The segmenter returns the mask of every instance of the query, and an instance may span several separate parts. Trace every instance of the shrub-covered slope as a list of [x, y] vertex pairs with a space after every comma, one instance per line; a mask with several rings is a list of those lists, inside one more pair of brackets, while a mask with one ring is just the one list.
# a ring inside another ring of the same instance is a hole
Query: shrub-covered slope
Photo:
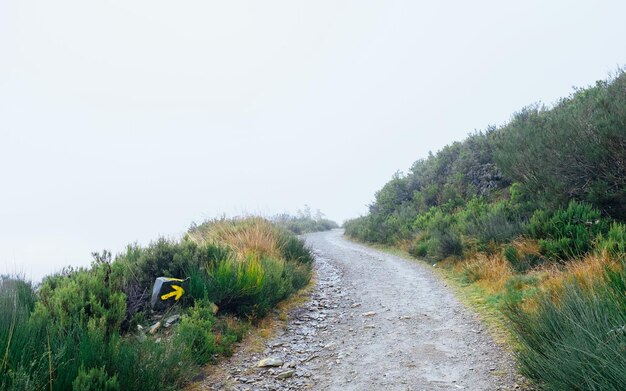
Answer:
[[[160, 239], [145, 247], [132, 245], [112, 261], [110, 253], [95, 254], [91, 268], [70, 269], [46, 278], [37, 288], [19, 278], [0, 277], [0, 390], [132, 390], [177, 389], [196, 372], [199, 366], [213, 361], [220, 355], [230, 355], [233, 343], [242, 338], [249, 323], [264, 315], [280, 301], [308, 283], [313, 259], [308, 249], [291, 233], [261, 218], [211, 221], [195, 227], [180, 241]], [[160, 276], [189, 278], [189, 287], [180, 302], [166, 312], [154, 332], [145, 332], [159, 320], [148, 307], [153, 281]], [[163, 325], [166, 318], [175, 313], [181, 315], [180, 321], [168, 328]]]
[[626, 336], [625, 327], [626, 291], [622, 288], [625, 274], [626, 248], [626, 73], [620, 72], [617, 76], [585, 89], [580, 89], [551, 107], [536, 105], [523, 109], [506, 125], [470, 135], [466, 140], [449, 145], [437, 153], [416, 162], [406, 175], [397, 174], [378, 191], [367, 215], [344, 223], [346, 234], [360, 240], [402, 247], [415, 257], [437, 261], [482, 295], [484, 303], [507, 315], [520, 344], [519, 357], [523, 372], [547, 389], [621, 389], [626, 371]]

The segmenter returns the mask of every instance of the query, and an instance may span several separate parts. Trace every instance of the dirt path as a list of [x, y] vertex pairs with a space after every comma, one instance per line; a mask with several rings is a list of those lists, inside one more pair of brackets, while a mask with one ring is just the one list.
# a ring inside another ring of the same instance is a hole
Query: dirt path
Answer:
[[[259, 354], [237, 354], [221, 365], [226, 377], [216, 384], [214, 378], [204, 383], [203, 389], [266, 390], [298, 390], [303, 389], [326, 390], [516, 390], [519, 379], [515, 372], [512, 357], [497, 346], [484, 330], [479, 320], [459, 303], [450, 291], [426, 266], [356, 244], [344, 239], [340, 230], [306, 235], [306, 240], [316, 254], [318, 282], [310, 301], [292, 311], [285, 329], [267, 343], [265, 351]], [[281, 367], [257, 368], [258, 361], [267, 358], [279, 359]]]

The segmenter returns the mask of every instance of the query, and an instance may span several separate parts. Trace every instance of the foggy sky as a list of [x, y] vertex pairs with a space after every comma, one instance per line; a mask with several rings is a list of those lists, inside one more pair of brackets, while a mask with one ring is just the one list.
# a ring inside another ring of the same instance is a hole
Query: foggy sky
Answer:
[[87, 265], [90, 252], [106, 248], [118, 252], [131, 242], [147, 243], [159, 236], [177, 237], [193, 222], [225, 214], [293, 212], [307, 204], [339, 222], [366, 213], [375, 192], [398, 170], [407, 170], [414, 161], [475, 130], [505, 123], [516, 110], [537, 101], [549, 103], [572, 92], [572, 86], [588, 86], [626, 64], [626, 2], [616, 1], [421, 1], [71, 1], [0, 0], [0, 272], [22, 272], [34, 280], [65, 265]]

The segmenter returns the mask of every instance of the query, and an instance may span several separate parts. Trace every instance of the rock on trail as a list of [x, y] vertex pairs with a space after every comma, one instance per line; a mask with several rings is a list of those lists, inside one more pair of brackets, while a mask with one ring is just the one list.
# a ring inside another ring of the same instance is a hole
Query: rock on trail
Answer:
[[[424, 265], [353, 243], [343, 238], [341, 229], [327, 232], [308, 234], [305, 239], [316, 255], [317, 284], [308, 302], [292, 310], [285, 328], [274, 338], [266, 342], [265, 351], [255, 354], [240, 352], [218, 365], [225, 374], [218, 382], [212, 377], [197, 385], [194, 389], [267, 390], [501, 390], [517, 389], [521, 379], [516, 373], [513, 358], [496, 344], [487, 333], [477, 332], [484, 329], [478, 317], [462, 306], [447, 287]], [[269, 363], [281, 365], [259, 365]]]

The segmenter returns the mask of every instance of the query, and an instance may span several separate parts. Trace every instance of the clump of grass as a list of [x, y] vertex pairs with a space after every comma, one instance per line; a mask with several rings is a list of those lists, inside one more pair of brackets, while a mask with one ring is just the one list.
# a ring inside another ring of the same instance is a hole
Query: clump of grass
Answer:
[[508, 309], [507, 313], [522, 347], [518, 355], [523, 373], [540, 384], [546, 390], [576, 389], [581, 390], [621, 390], [626, 382], [626, 361], [623, 356], [626, 346], [626, 308], [625, 304], [626, 280], [626, 263], [622, 262], [617, 271], [606, 267], [602, 273], [584, 279], [594, 278], [593, 285], [587, 286], [575, 278], [568, 280], [557, 294], [544, 294], [536, 298], [536, 308], [531, 312], [514, 302]]
[[513, 273], [508, 262], [498, 255], [488, 255], [481, 253], [477, 253], [471, 258], [465, 261], [457, 262], [455, 266], [456, 272], [463, 276], [466, 282], [474, 282], [478, 284], [489, 294], [501, 291], [504, 286]]
[[539, 246], [537, 242], [529, 239], [517, 239], [504, 246], [503, 255], [504, 257], [515, 271], [519, 273], [524, 273], [541, 264], [545, 261], [540, 252]]
[[193, 228], [189, 233], [190, 237], [198, 243], [219, 243], [227, 246], [232, 249], [238, 258], [242, 260], [251, 257], [260, 258], [264, 256], [275, 257], [281, 257], [281, 252], [279, 246], [280, 229], [264, 218], [258, 217], [245, 217], [247, 218], [229, 219], [224, 219], [209, 221]]
[[261, 259], [250, 258], [242, 261], [236, 261], [224, 260], [206, 270], [206, 294], [209, 299], [217, 304], [221, 310], [254, 319], [262, 317], [279, 302], [308, 283], [311, 273], [310, 267], [283, 260], [265, 257]]
[[626, 225], [619, 223], [613, 223], [605, 236], [600, 237], [596, 246], [597, 251], [615, 259], [626, 259]]
[[591, 290], [596, 285], [598, 277], [602, 275], [606, 269], [614, 270], [619, 267], [619, 261], [605, 254], [588, 254], [584, 257], [570, 262], [562, 266], [554, 265], [548, 266], [543, 269], [545, 272], [541, 285], [542, 291], [556, 298], [561, 294], [565, 287], [573, 283], [583, 289]]
[[191, 231], [191, 238], [203, 244], [224, 243], [234, 250], [229, 255], [215, 262], [201, 264], [189, 271], [190, 279], [190, 289], [194, 297], [207, 299], [217, 304], [221, 311], [232, 313], [255, 320], [263, 316], [279, 302], [307, 284], [311, 277], [312, 254], [302, 241], [287, 231], [279, 228], [262, 218], [246, 218], [242, 219], [211, 221], [196, 227]]

